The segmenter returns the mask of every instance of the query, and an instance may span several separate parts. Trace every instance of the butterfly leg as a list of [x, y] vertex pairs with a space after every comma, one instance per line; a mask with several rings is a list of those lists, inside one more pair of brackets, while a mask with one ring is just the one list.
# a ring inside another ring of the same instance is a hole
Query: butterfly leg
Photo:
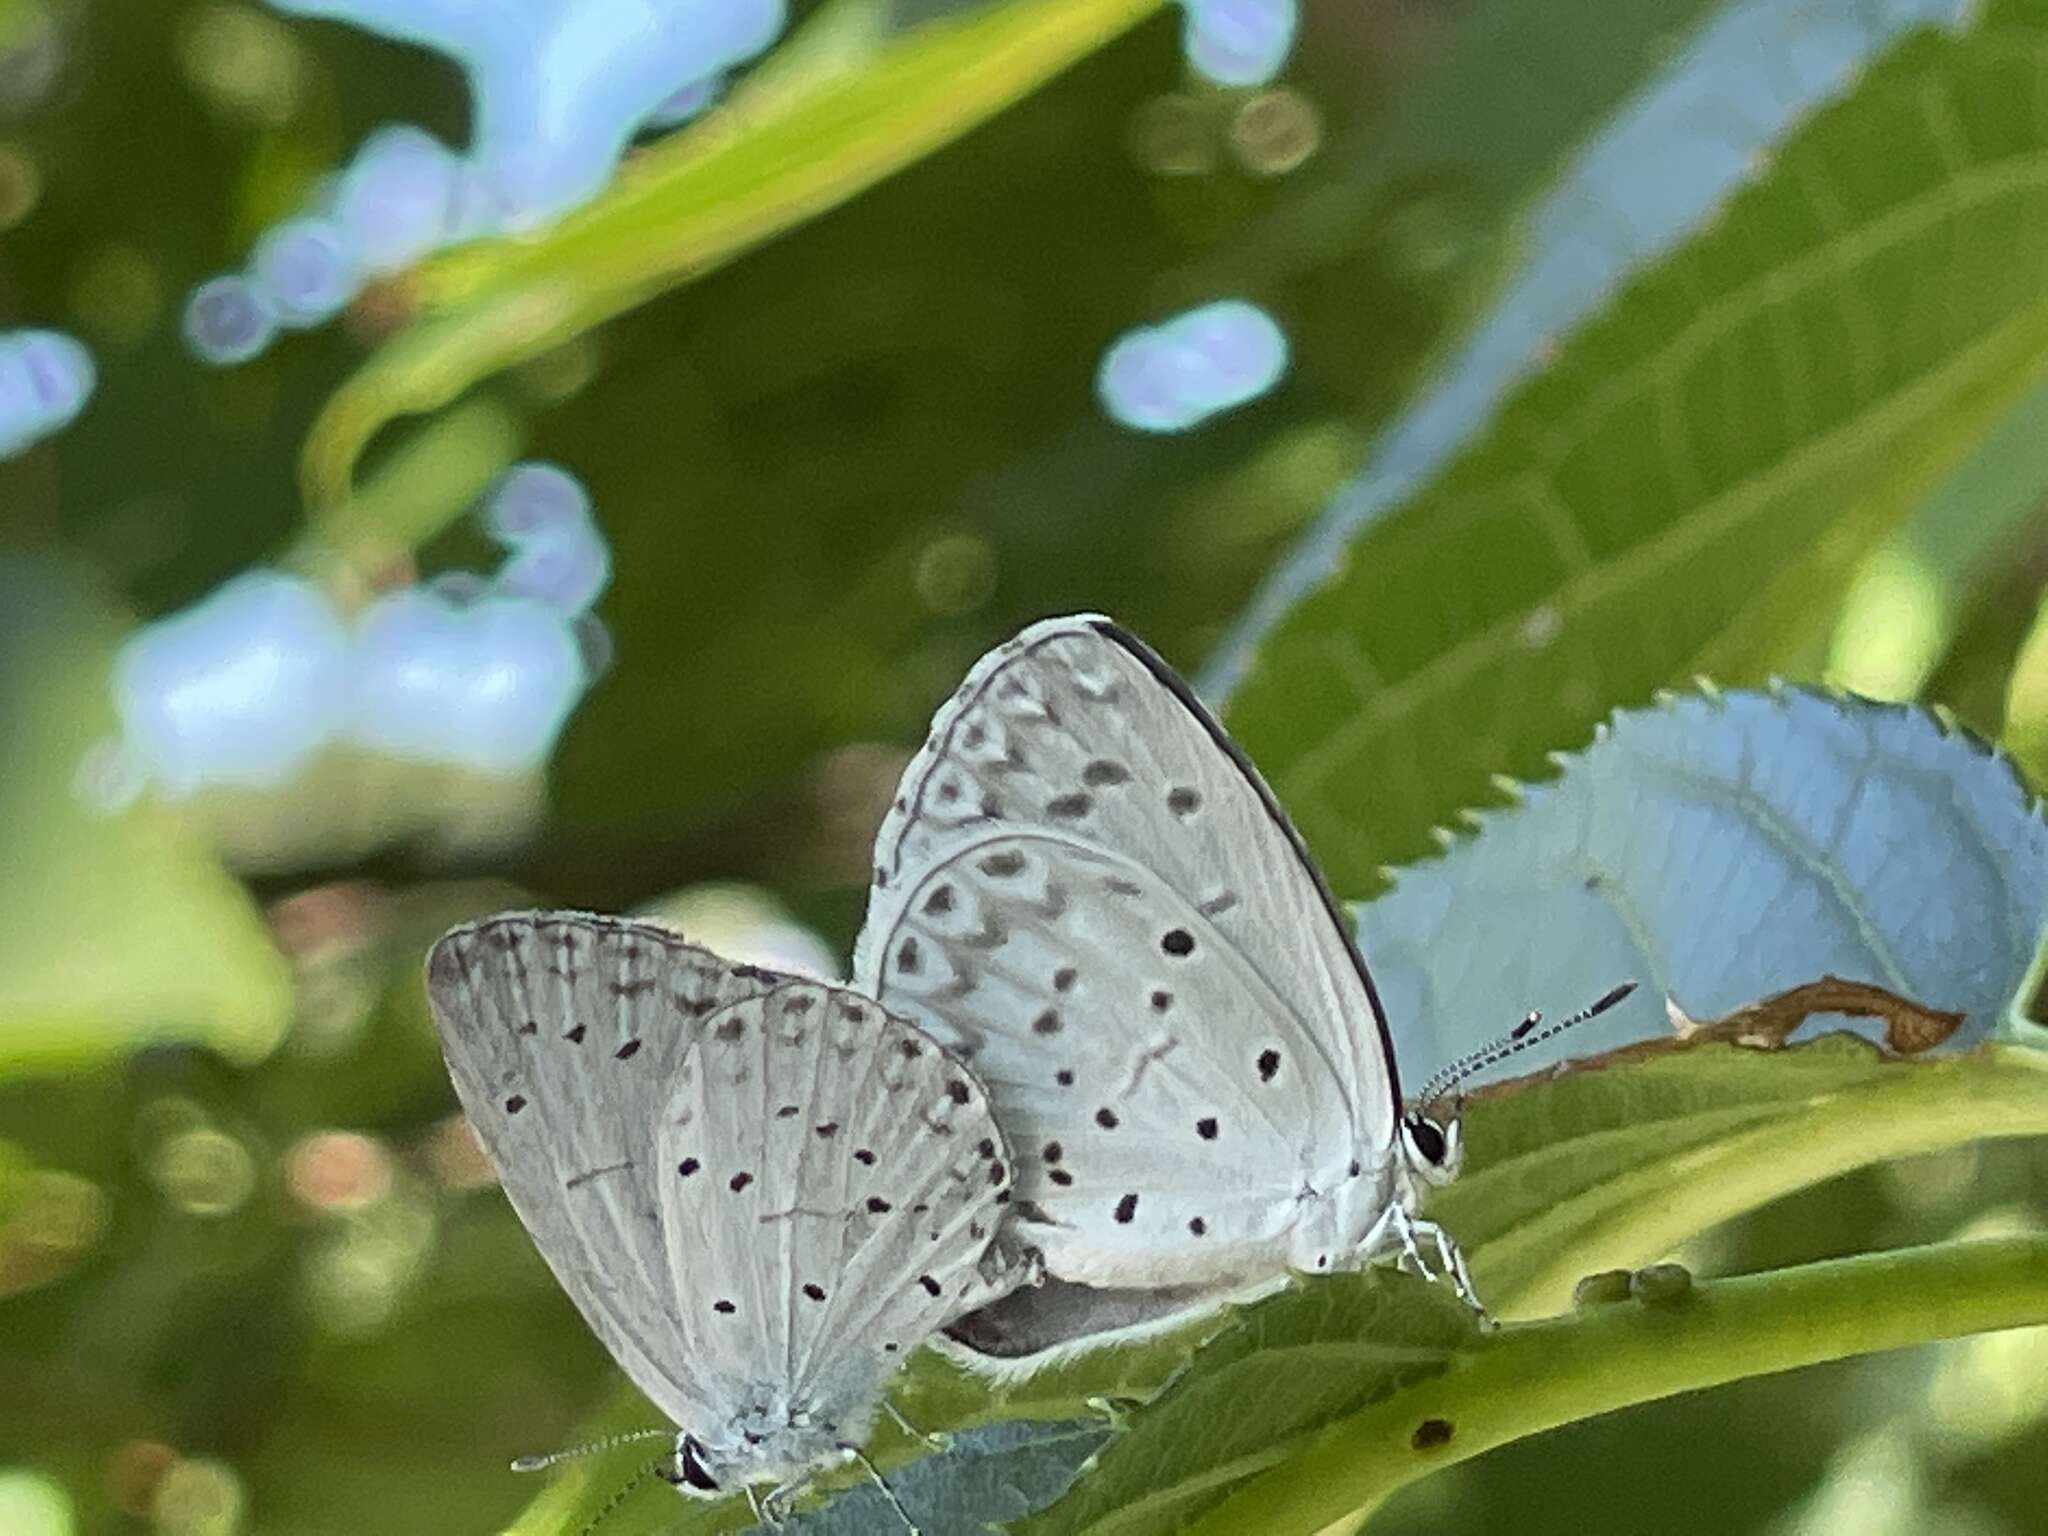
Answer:
[[1434, 1246], [1443, 1274], [1455, 1292], [1474, 1312], [1483, 1323], [1491, 1323], [1492, 1319], [1478, 1298], [1470, 1277], [1461, 1249], [1442, 1227], [1426, 1220], [1416, 1220], [1411, 1223], [1413, 1232], [1430, 1240]]
[[1390, 1206], [1387, 1214], [1391, 1219], [1392, 1230], [1400, 1251], [1399, 1262], [1427, 1281], [1434, 1282], [1440, 1278], [1430, 1267], [1416, 1242], [1416, 1233], [1426, 1228], [1434, 1230], [1433, 1224], [1417, 1222], [1399, 1202]]
[[947, 1443], [943, 1436], [923, 1432], [911, 1423], [893, 1403], [885, 1397], [880, 1405], [892, 1421], [907, 1434], [934, 1449], [944, 1449]]
[[902, 1524], [907, 1536], [922, 1536], [919, 1527], [913, 1522], [894, 1491], [868, 1457], [857, 1447], [847, 1442], [841, 1442], [839, 1448], [847, 1458], [859, 1464]]
[[1407, 1212], [1400, 1204], [1394, 1203], [1387, 1206], [1360, 1240], [1358, 1250], [1361, 1263], [1370, 1263], [1389, 1254], [1395, 1255], [1399, 1265], [1407, 1267], [1412, 1257], [1415, 1267], [1429, 1279], [1409, 1232]]
[[[1366, 1235], [1363, 1244], [1368, 1259], [1389, 1251], [1397, 1251], [1400, 1265], [1433, 1282], [1447, 1281], [1461, 1300], [1473, 1310], [1484, 1324], [1493, 1321], [1478, 1299], [1460, 1248], [1437, 1223], [1412, 1217], [1399, 1202], [1390, 1205]], [[1428, 1241], [1435, 1251], [1439, 1268], [1433, 1270], [1418, 1244], [1418, 1237]]]

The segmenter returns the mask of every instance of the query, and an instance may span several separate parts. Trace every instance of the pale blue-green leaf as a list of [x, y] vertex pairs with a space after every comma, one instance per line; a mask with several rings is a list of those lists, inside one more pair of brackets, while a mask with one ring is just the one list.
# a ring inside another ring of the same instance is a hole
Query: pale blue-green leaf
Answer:
[[[1102, 1420], [1071, 1420], [1045, 1424], [1019, 1420], [956, 1433], [945, 1451], [902, 1466], [889, 1475], [890, 1489], [923, 1536], [980, 1536], [1006, 1522], [1025, 1517], [1057, 1500], [1110, 1434]], [[792, 1536], [864, 1536], [902, 1527], [879, 1489], [871, 1484], [852, 1486], [822, 1508], [799, 1515], [782, 1526]]]
[[1411, 1087], [1439, 1063], [1501, 1032], [1532, 1007], [1556, 1018], [1631, 977], [1641, 989], [1612, 1012], [1516, 1060], [1516, 1073], [1544, 1060], [1668, 1034], [1666, 996], [1700, 1020], [1827, 974], [1876, 984], [1931, 1007], [1966, 1014], [1954, 1043], [1977, 1042], [1995, 1030], [2030, 961], [2048, 893], [2048, 834], [2038, 805], [2006, 760], [1924, 710], [1794, 689], [1674, 697], [1657, 709], [1619, 713], [1555, 781], [1521, 790], [1522, 804], [1477, 815], [1478, 831], [1438, 859], [1400, 870], [1390, 891], [1358, 910], [1358, 932], [1390, 1012], [1404, 1078]]

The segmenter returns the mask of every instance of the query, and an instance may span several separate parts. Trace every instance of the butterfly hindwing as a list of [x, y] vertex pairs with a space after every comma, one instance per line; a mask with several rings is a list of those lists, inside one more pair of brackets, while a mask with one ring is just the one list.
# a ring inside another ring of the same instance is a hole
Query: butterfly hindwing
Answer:
[[662, 1223], [655, 1141], [676, 1071], [704, 1020], [720, 1007], [780, 985], [788, 978], [728, 962], [655, 925], [569, 912], [510, 913], [457, 927], [435, 944], [426, 967], [430, 1007], [458, 1096], [518, 1214], [565, 1290], [635, 1383], [679, 1423], [701, 1408], [689, 1382], [673, 1368], [672, 1336], [680, 1325]]
[[1353, 1177], [1339, 1060], [1201, 911], [1136, 863], [1041, 833], [991, 834], [954, 844], [916, 884], [884, 961], [890, 1002], [970, 1060], [996, 1097], [1018, 1159], [1021, 1237], [1042, 1247], [1061, 1275], [1077, 1281], [1191, 1283], [1253, 1271], [1295, 1222], [1294, 1199], [1306, 1181], [1324, 1190]]
[[994, 1245], [1013, 1177], [1009, 1154], [977, 1078], [924, 1034], [858, 993], [821, 983], [794, 983], [719, 1010], [682, 1061], [661, 1122], [662, 1210], [671, 1238], [675, 1293], [682, 1302], [681, 1354], [727, 1403], [778, 1395], [842, 1434], [858, 1437], [886, 1376], [952, 1316], [1008, 1293], [1029, 1271]]

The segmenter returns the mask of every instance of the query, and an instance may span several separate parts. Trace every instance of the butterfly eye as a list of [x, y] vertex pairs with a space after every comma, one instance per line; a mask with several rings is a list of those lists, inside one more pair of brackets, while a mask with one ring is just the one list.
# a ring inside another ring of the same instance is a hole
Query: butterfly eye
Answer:
[[719, 1491], [720, 1484], [703, 1463], [704, 1448], [693, 1436], [684, 1436], [678, 1457], [680, 1481], [689, 1487], [706, 1493]]
[[1417, 1152], [1433, 1166], [1442, 1166], [1447, 1153], [1447, 1140], [1442, 1130], [1433, 1122], [1420, 1116], [1414, 1116], [1408, 1122], [1409, 1137]]

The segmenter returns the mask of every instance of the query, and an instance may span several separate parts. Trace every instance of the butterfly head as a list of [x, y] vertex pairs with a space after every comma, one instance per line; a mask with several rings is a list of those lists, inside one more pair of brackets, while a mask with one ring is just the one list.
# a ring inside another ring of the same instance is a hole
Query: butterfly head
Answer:
[[1461, 1166], [1463, 1152], [1459, 1120], [1454, 1117], [1442, 1123], [1428, 1115], [1418, 1112], [1403, 1116], [1400, 1127], [1402, 1147], [1407, 1165], [1428, 1185], [1439, 1186], [1449, 1183], [1456, 1177]]
[[685, 1497], [695, 1499], [720, 1499], [757, 1483], [799, 1484], [815, 1469], [840, 1462], [845, 1445], [838, 1433], [816, 1411], [775, 1399], [772, 1393], [763, 1393], [763, 1401], [736, 1414], [721, 1428], [705, 1428], [702, 1433], [676, 1433], [670, 1454], [659, 1463], [656, 1473]]
[[677, 1436], [670, 1463], [659, 1470], [660, 1477], [687, 1497], [704, 1499], [717, 1498], [725, 1492], [722, 1480], [714, 1466], [711, 1454], [695, 1436], [686, 1433]]
[[[1463, 1102], [1462, 1086], [1469, 1077], [1602, 1014], [1635, 991], [1635, 982], [1626, 982], [1612, 988], [1596, 1002], [1541, 1030], [1542, 1015], [1530, 1011], [1507, 1035], [1447, 1065], [1425, 1084], [1418, 1101], [1426, 1108], [1405, 1114], [1400, 1121], [1400, 1136], [1407, 1165], [1427, 1184], [1440, 1186], [1456, 1178], [1463, 1159], [1459, 1120]], [[1425, 1110], [1443, 1101], [1449, 1095], [1452, 1112], [1441, 1121]]]

